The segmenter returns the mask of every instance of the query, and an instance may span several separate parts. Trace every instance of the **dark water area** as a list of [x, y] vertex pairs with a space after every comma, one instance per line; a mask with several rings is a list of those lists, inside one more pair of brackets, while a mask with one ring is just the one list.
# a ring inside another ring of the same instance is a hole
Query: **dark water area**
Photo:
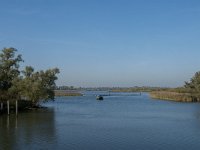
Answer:
[[47, 109], [25, 112], [21, 112], [17, 118], [12, 113], [9, 118], [5, 115], [0, 115], [0, 150], [53, 150], [57, 149], [70, 150], [170, 150], [200, 150], [200, 103], [182, 103], [157, 100], [152, 100], [147, 93], [143, 93], [141, 96], [137, 95], [127, 95], [124, 93], [111, 94], [113, 95], [105, 97], [103, 101], [97, 101], [94, 95], [100, 93], [92, 92], [88, 92], [82, 97], [62, 97], [56, 98], [56, 101], [43, 104], [43, 105], [48, 107]]

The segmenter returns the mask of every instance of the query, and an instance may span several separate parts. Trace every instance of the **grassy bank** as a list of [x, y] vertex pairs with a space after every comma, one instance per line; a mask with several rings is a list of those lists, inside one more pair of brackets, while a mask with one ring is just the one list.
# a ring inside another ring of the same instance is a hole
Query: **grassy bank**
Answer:
[[80, 91], [72, 90], [55, 90], [54, 93], [55, 91], [55, 96], [59, 96], [57, 97], [62, 96], [82, 96], [84, 95], [79, 92]]
[[168, 100], [180, 102], [200, 102], [200, 99], [198, 98], [196, 98], [196, 97], [189, 93], [181, 93], [169, 91], [152, 91], [154, 92], [150, 92], [150, 94], [151, 98], [156, 99], [164, 100]]

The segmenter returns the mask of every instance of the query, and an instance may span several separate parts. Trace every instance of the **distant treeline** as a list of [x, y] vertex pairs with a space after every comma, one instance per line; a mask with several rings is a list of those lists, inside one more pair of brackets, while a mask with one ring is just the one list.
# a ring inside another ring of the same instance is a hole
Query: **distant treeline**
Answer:
[[55, 90], [74, 90], [79, 89], [74, 87], [75, 86], [57, 86], [56, 85]]
[[154, 87], [145, 86], [141, 87], [136, 86], [134, 87], [120, 88], [121, 87], [117, 88], [112, 88], [111, 91], [114, 92], [149, 92], [156, 91], [167, 90], [171, 88]]
[[154, 87], [150, 87], [146, 86], [140, 87], [137, 86], [133, 87], [82, 87], [66, 86], [58, 86], [54, 89], [57, 90], [71, 90], [86, 91], [103, 91], [118, 92], [148, 92], [160, 90], [166, 90], [171, 88]]

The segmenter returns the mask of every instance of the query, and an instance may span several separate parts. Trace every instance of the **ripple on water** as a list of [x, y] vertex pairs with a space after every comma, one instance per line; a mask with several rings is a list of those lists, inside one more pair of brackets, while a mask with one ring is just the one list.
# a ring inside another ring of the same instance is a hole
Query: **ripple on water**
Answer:
[[199, 117], [200, 111], [200, 105], [196, 104], [175, 103], [171, 102], [151, 100], [147, 95], [140, 96], [142, 97], [132, 96], [127, 97], [125, 96], [106, 97], [103, 102], [96, 101], [95, 97], [91, 96], [63, 98], [59, 98], [54, 102], [45, 103], [45, 105], [51, 108], [44, 111], [38, 111], [25, 113], [21, 113], [16, 121], [14, 115], [11, 115], [9, 119], [5, 116], [0, 116], [0, 149], [21, 149], [19, 150], [28, 149], [47, 149], [52, 150], [56, 149], [79, 150], [133, 150], [147, 150], [152, 149], [167, 150], [171, 149], [182, 150], [195, 150], [200, 149], [200, 121]]

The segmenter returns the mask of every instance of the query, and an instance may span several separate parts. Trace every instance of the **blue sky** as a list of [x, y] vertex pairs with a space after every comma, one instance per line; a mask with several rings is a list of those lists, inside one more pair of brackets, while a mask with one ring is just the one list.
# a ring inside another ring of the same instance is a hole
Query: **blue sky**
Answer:
[[194, 73], [200, 70], [200, 0], [27, 0], [0, 0], [0, 48], [9, 47], [15, 47], [22, 54], [25, 61], [24, 65], [30, 65], [34, 66], [36, 70], [58, 67], [61, 71], [57, 85], [69, 85], [86, 87], [109, 86], [163, 86], [172, 87], [181, 86], [192, 77]]

